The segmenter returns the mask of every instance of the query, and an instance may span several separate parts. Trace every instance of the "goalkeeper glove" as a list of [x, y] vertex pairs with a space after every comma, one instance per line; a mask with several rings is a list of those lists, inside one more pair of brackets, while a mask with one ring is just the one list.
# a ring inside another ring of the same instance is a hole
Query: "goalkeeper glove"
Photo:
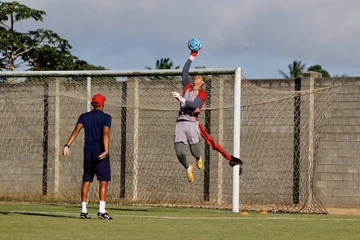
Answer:
[[197, 51], [191, 51], [189, 59], [193, 61], [197, 55], [198, 55], [200, 50], [201, 50], [201, 48]]
[[197, 51], [192, 51], [190, 54], [191, 56], [196, 57], [198, 54], [200, 50], [200, 49]]
[[177, 92], [172, 92], [172, 96], [176, 99], [184, 104], [185, 104], [185, 100], [186, 102], [185, 98], [184, 98]]

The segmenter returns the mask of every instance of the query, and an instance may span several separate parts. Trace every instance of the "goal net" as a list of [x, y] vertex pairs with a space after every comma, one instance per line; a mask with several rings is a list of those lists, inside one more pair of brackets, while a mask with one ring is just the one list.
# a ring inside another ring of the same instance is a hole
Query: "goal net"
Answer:
[[[62, 157], [62, 149], [73, 129], [80, 114], [91, 109], [89, 102], [93, 94], [100, 93], [107, 97], [104, 111], [112, 116], [110, 154], [112, 180], [109, 186], [107, 202], [117, 204], [147, 204], [163, 206], [196, 206], [222, 208], [230, 208], [232, 199], [232, 169], [227, 160], [203, 140], [202, 156], [205, 161], [204, 170], [195, 170], [195, 180], [193, 184], [188, 183], [186, 171], [177, 159], [173, 147], [173, 138], [179, 103], [170, 96], [172, 91], [181, 92], [182, 88], [179, 72], [175, 71], [166, 75], [160, 71], [149, 71], [143, 74], [104, 72], [100, 74], [79, 72], [70, 76], [25, 74], [21, 77], [2, 77], [0, 87], [0, 200], [60, 202], [79, 203], [82, 174], [83, 146], [84, 135], [83, 130], [70, 149], [70, 157]], [[294, 91], [290, 88], [285, 91], [262, 88], [259, 84], [242, 78], [241, 89], [241, 141], [240, 154], [243, 164], [240, 180], [240, 209], [292, 212], [325, 213], [326, 209], [316, 197], [313, 186], [320, 127], [326, 110], [338, 88], [332, 87], [312, 90]], [[226, 150], [231, 154], [233, 138], [233, 100], [234, 74], [230, 72], [220, 72], [204, 70], [197, 70], [205, 75], [208, 99], [199, 118], [206, 131]], [[98, 202], [98, 183], [95, 177], [89, 193], [89, 202]], [[196, 163], [188, 151], [187, 160], [191, 163]]]

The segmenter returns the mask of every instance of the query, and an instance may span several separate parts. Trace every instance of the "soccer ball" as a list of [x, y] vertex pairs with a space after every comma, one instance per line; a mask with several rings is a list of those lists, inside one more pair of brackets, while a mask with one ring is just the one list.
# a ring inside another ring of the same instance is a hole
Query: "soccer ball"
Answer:
[[201, 46], [202, 48], [202, 43], [200, 39], [196, 38], [191, 38], [188, 42], [188, 48], [192, 51], [196, 51], [200, 50]]

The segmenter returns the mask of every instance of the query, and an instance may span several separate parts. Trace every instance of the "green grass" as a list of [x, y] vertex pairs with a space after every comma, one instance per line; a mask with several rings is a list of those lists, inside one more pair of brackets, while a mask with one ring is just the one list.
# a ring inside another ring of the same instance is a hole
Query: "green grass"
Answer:
[[97, 205], [89, 205], [88, 210], [92, 219], [84, 220], [79, 218], [80, 205], [39, 204], [7, 203], [0, 203], [0, 239], [136, 239], [157, 240], [164, 239], [169, 240], [182, 239], [197, 240], [204, 239], [208, 240], [213, 239], [269, 239], [273, 240], [280, 239], [288, 240], [305, 239], [348, 239], [360, 239], [359, 225], [360, 221], [360, 216], [285, 214], [275, 214], [261, 215], [252, 211], [249, 216], [243, 216], [238, 213], [233, 213], [229, 210], [219, 210], [188, 208], [174, 208], [123, 206], [107, 205], [107, 209], [114, 220], [110, 221], [96, 219]]

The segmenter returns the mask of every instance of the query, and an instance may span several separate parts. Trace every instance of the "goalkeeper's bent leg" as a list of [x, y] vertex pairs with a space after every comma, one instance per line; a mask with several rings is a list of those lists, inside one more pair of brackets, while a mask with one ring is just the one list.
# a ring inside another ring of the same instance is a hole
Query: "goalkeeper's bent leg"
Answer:
[[203, 162], [201, 156], [200, 145], [200, 141], [199, 143], [193, 144], [190, 145], [190, 149], [191, 153], [195, 158], [196, 160], [196, 164], [198, 168], [198, 169], [202, 169], [203, 165]]
[[201, 152], [200, 149], [200, 141], [199, 143], [193, 144], [190, 145], [190, 149], [191, 153], [196, 159], [196, 160], [200, 159]]
[[174, 146], [177, 157], [180, 162], [184, 167], [186, 169], [190, 168], [189, 167], [188, 162], [187, 164], [185, 149], [185, 144], [182, 142], [178, 142], [174, 143]]
[[189, 182], [192, 183], [194, 182], [194, 176], [193, 174], [194, 168], [193, 166], [188, 164], [186, 158], [185, 148], [185, 144], [182, 142], [176, 142], [178, 143], [174, 143], [174, 146], [178, 159], [183, 166], [184, 166], [187, 171], [187, 174]]

